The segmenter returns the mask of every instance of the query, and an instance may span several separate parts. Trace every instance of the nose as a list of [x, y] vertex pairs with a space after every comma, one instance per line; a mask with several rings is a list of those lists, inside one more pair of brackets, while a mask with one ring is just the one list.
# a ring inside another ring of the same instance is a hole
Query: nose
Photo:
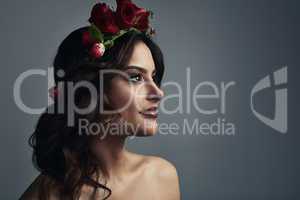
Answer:
[[149, 91], [147, 97], [148, 100], [157, 102], [161, 100], [163, 98], [164, 94], [163, 90], [162, 90], [157, 86], [155, 82], [151, 82], [150, 84], [149, 82]]

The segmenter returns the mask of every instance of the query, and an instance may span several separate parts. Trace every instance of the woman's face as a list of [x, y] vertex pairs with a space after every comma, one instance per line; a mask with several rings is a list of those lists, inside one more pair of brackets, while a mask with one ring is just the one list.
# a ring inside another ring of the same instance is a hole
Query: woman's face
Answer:
[[157, 116], [158, 106], [160, 101], [163, 96], [163, 92], [156, 84], [153, 79], [156, 72], [153, 58], [150, 50], [144, 42], [137, 42], [134, 47], [133, 53], [128, 63], [123, 72], [128, 75], [128, 79], [123, 76], [117, 76], [112, 79], [110, 91], [107, 96], [110, 103], [114, 110], [118, 108], [121, 117], [118, 122], [124, 125], [122, 129], [127, 132], [120, 133], [123, 134], [141, 136], [147, 136], [155, 134], [158, 127]]

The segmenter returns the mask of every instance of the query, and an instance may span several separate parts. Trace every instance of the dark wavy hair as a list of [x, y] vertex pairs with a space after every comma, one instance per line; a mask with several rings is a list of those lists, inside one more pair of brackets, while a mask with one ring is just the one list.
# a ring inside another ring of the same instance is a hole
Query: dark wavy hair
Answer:
[[[33, 133], [29, 139], [29, 144], [33, 149], [32, 161], [36, 169], [49, 178], [41, 183], [39, 190], [39, 199], [48, 200], [50, 196], [50, 187], [57, 186], [60, 198], [74, 200], [79, 199], [82, 186], [87, 184], [97, 189], [101, 188], [109, 194], [103, 199], [107, 199], [111, 195], [112, 191], [104, 185], [97, 181], [100, 176], [101, 166], [101, 162], [97, 160], [90, 149], [91, 142], [95, 137], [88, 134], [79, 134], [77, 128], [78, 120], [82, 118], [88, 119], [92, 122], [97, 122], [101, 123], [101, 113], [99, 113], [98, 106], [91, 112], [85, 115], [80, 115], [75, 113], [75, 121], [74, 126], [67, 126], [68, 115], [66, 111], [62, 113], [57, 113], [58, 100], [54, 98], [54, 104], [48, 107], [40, 117]], [[154, 61], [156, 70], [156, 74], [154, 78], [157, 85], [160, 86], [164, 71], [163, 55], [159, 47], [149, 37], [142, 33], [133, 32], [129, 32], [117, 39], [114, 46], [106, 51], [103, 58], [92, 60], [89, 55], [87, 50], [82, 43], [82, 36], [83, 32], [88, 30], [88, 27], [82, 27], [69, 34], [62, 42], [59, 47], [53, 63], [54, 69], [54, 78], [56, 86], [60, 82], [71, 82], [75, 84], [81, 81], [87, 81], [93, 84], [97, 90], [98, 94], [97, 104], [100, 104], [99, 71], [103, 69], [120, 69], [127, 64], [132, 54], [135, 43], [141, 41], [145, 43], [151, 51]], [[91, 96], [88, 91], [83, 88], [76, 91], [74, 102], [78, 107], [85, 107], [87, 103], [91, 101]], [[111, 75], [104, 76], [103, 87], [104, 93], [110, 90]], [[59, 70], [63, 70], [65, 76], [61, 76]], [[67, 98], [64, 102], [66, 109], [68, 101]], [[47, 112], [51, 109], [56, 112]], [[96, 180], [93, 178], [96, 174]]]

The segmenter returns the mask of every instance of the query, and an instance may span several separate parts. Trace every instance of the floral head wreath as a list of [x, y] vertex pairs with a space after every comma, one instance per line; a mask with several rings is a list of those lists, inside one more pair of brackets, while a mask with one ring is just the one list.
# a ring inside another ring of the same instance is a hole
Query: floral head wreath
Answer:
[[93, 8], [89, 20], [90, 24], [89, 30], [83, 33], [82, 38], [83, 45], [89, 47], [89, 55], [93, 58], [99, 58], [103, 56], [106, 49], [111, 48], [114, 44], [115, 40], [120, 37], [124, 34], [130, 31], [142, 32], [149, 36], [153, 36], [155, 32], [153, 28], [149, 24], [149, 18], [153, 18], [153, 12], [137, 6], [129, 0], [117, 0], [117, 8], [114, 12], [107, 4], [103, 3], [97, 3]]
[[[148, 36], [151, 37], [155, 34], [155, 30], [150, 26], [149, 22], [149, 18], [153, 19], [153, 12], [137, 6], [130, 0], [116, 0], [117, 4], [117, 8], [114, 12], [106, 3], [98, 3], [93, 6], [90, 16], [88, 20], [90, 24], [88, 31], [82, 33], [82, 43], [88, 50], [89, 54], [93, 59], [97, 59], [102, 57], [107, 49], [111, 48], [114, 44], [115, 40], [123, 35], [128, 32], [132, 31], [137, 32], [144, 33]], [[54, 99], [59, 93], [58, 88], [55, 86], [49, 89], [49, 93], [50, 97]]]

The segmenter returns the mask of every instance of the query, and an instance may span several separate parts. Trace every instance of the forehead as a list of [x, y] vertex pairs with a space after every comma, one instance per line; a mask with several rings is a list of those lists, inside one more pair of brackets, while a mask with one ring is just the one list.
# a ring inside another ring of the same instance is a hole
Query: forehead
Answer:
[[132, 65], [137, 66], [144, 68], [148, 71], [150, 72], [155, 70], [155, 66], [151, 51], [150, 50], [147, 45], [143, 42], [140, 41], [136, 43], [134, 47], [133, 52], [130, 59], [129, 60], [128, 65]]

